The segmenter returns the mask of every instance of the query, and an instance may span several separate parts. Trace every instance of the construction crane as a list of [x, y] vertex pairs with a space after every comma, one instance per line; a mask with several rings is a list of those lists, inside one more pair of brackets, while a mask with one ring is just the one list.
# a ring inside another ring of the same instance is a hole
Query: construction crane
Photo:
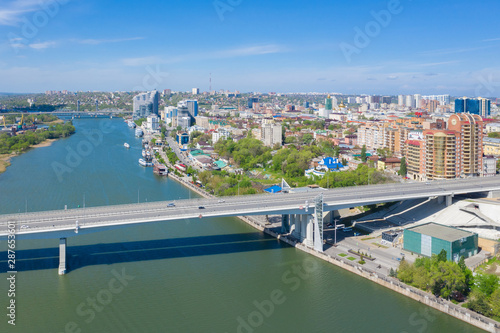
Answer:
[[23, 128], [24, 120], [24, 114], [23, 114], [21, 119], [19, 123], [18, 124], [17, 129], [20, 130]]

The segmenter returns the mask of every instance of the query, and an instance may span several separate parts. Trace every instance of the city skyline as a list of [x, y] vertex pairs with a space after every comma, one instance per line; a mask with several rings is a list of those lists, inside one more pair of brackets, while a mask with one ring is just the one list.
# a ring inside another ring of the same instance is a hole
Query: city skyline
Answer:
[[500, 48], [500, 36], [495, 25], [495, 12], [500, 6], [497, 2], [489, 1], [473, 4], [463, 1], [432, 3], [428, 1], [360, 1], [356, 3], [303, 3], [295, 5], [281, 1], [270, 2], [218, 1], [163, 4], [151, 1], [142, 2], [140, 6], [132, 1], [104, 3], [96, 1], [61, 0], [4, 1], [0, 6], [0, 59], [1, 92], [24, 93], [52, 90], [93, 91], [122, 91], [164, 89], [188, 91], [195, 87], [208, 92], [210, 76], [213, 90], [297, 92], [337, 92], [347, 94], [449, 94], [453, 96], [500, 97], [500, 67], [493, 61]]

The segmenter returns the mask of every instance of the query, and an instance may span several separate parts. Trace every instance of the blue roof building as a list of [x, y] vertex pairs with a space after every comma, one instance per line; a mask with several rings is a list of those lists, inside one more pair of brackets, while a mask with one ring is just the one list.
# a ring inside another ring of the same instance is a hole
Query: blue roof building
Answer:
[[276, 185], [273, 186], [264, 190], [265, 191], [269, 193], [278, 193], [282, 191], [282, 188], [280, 186]]
[[339, 170], [345, 167], [341, 164], [337, 158], [330, 157], [326, 157], [318, 163], [318, 167], [315, 169], [320, 170], [325, 170], [330, 171]]

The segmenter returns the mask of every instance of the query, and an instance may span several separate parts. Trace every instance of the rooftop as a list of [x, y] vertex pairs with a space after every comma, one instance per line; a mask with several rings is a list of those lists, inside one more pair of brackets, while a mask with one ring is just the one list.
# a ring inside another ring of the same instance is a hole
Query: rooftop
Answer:
[[436, 238], [451, 242], [453, 242], [462, 238], [471, 236], [475, 234], [475, 233], [470, 232], [452, 227], [448, 226], [441, 225], [436, 223], [431, 222], [429, 223], [410, 228], [406, 229], [409, 230]]

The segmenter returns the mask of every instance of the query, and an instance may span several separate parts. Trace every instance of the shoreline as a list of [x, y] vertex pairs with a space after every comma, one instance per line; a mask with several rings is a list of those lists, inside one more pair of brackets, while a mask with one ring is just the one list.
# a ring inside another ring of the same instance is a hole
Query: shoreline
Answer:
[[[432, 294], [403, 283], [397, 279], [385, 276], [366, 268], [359, 264], [347, 261], [341, 257], [333, 257], [323, 252], [319, 252], [287, 236], [273, 232], [264, 226], [252, 217], [244, 216], [236, 216], [242, 221], [256, 229], [264, 233], [288, 244], [304, 252], [337, 266], [389, 289], [435, 309], [476, 327], [492, 333], [500, 333], [500, 323], [492, 319], [443, 299], [436, 297]], [[167, 177], [171, 177], [189, 189], [193, 190], [205, 198], [216, 198], [216, 196], [210, 194], [198, 187], [185, 181], [171, 172]]]
[[7, 167], [11, 166], [11, 159], [14, 157], [19, 156], [27, 152], [32, 149], [36, 148], [40, 148], [47, 147], [51, 146], [57, 139], [48, 139], [36, 145], [31, 146], [25, 151], [20, 154], [14, 153], [0, 155], [0, 174], [1, 174], [6, 171]]

